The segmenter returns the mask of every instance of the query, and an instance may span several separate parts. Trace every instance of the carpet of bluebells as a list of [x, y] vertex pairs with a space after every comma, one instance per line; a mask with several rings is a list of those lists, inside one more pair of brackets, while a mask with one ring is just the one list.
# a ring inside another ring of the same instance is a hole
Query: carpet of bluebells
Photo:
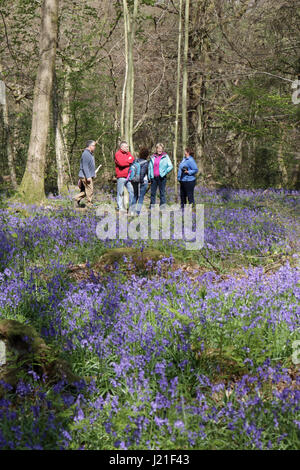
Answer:
[[[299, 236], [299, 192], [279, 190], [259, 191], [209, 191], [199, 187], [196, 191], [197, 202], [205, 204], [205, 257], [221, 268], [215, 272], [210, 265], [193, 277], [180, 268], [172, 269], [175, 260], [200, 259], [196, 253], [186, 252], [179, 240], [149, 241], [127, 240], [99, 241], [96, 235], [97, 218], [93, 212], [81, 214], [71, 209], [71, 202], [56, 198], [43, 208], [2, 203], [0, 212], [0, 318], [14, 319], [32, 325], [49, 345], [59, 352], [81, 379], [71, 386], [63, 380], [51, 386], [32, 369], [19, 382], [15, 389], [4, 383], [5, 393], [0, 399], [0, 449], [297, 449], [300, 441], [300, 378], [292, 343], [300, 339]], [[147, 244], [159, 248], [165, 256], [148, 271], [129, 271], [126, 257], [104, 277], [92, 270], [92, 265], [108, 248], [127, 246], [142, 252]], [[78, 282], [69, 276], [69, 266], [88, 261], [90, 275]], [[231, 258], [233, 264], [239, 258], [247, 262], [234, 274], [223, 275], [220, 270]], [[265, 268], [279, 259], [283, 261], [270, 270]]]

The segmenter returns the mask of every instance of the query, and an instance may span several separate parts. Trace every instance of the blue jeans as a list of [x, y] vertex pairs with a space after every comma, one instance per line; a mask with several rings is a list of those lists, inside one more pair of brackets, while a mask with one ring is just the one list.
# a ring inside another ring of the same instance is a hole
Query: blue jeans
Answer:
[[129, 180], [127, 183], [126, 178], [120, 177], [122, 178], [118, 178], [117, 183], [117, 201], [118, 209], [121, 210], [125, 210], [124, 206], [123, 205], [123, 199], [124, 187], [125, 185], [127, 189], [129, 194], [129, 209], [132, 205], [133, 197], [134, 196], [132, 184]]
[[[134, 195], [132, 203], [132, 210], [137, 212], [138, 215], [141, 211], [141, 210], [143, 203], [144, 197], [146, 193], [148, 186], [148, 182], [144, 183], [132, 183], [133, 188], [134, 192]], [[137, 208], [136, 206], [137, 203]]]
[[166, 183], [167, 179], [165, 175], [164, 177], [158, 176], [160, 177], [155, 177], [152, 179], [151, 186], [151, 206], [155, 205], [157, 188], [159, 188], [160, 194], [160, 206], [162, 206], [166, 204]]

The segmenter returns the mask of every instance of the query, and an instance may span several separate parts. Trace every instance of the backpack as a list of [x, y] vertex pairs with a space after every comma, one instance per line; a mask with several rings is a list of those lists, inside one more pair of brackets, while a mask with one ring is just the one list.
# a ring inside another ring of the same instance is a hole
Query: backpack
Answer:
[[128, 177], [128, 181], [138, 183], [140, 182], [141, 172], [141, 165], [136, 159], [131, 166], [129, 170]]
[[145, 177], [148, 173], [148, 162], [147, 160], [143, 161], [142, 159], [142, 163], [140, 163], [141, 168], [140, 179], [140, 183], [144, 183], [144, 179]]

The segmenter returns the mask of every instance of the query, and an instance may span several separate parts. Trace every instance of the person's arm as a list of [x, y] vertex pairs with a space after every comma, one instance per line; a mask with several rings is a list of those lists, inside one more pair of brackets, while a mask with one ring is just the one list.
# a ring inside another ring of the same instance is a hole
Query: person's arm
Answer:
[[151, 175], [151, 169], [153, 168], [153, 164], [152, 159], [150, 159], [148, 165], [148, 179], [150, 183], [152, 178]]
[[122, 154], [121, 152], [117, 152], [115, 156], [115, 161], [116, 165], [120, 168], [124, 168], [128, 167], [132, 164], [134, 160], [133, 156], [129, 153], [130, 154]]
[[181, 177], [182, 169], [181, 168], [181, 164], [180, 162], [178, 169], [177, 180], [180, 181]]
[[191, 176], [194, 175], [198, 172], [198, 168], [196, 163], [194, 159], [192, 157], [190, 160], [190, 167], [192, 167], [188, 170], [188, 174]]
[[83, 173], [88, 182], [90, 182], [93, 174], [92, 171], [92, 164], [90, 155], [88, 153], [84, 152], [82, 158], [82, 167]]
[[173, 165], [171, 161], [169, 156], [167, 154], [167, 173], [166, 171], [167, 175], [171, 170], [172, 172], [173, 166]]

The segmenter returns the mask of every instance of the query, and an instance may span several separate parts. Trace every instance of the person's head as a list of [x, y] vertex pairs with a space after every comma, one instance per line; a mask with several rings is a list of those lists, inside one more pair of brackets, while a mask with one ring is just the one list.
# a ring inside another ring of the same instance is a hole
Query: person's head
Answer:
[[164, 152], [164, 145], [161, 143], [157, 143], [156, 148], [156, 152], [159, 156], [160, 155]]
[[122, 141], [120, 144], [120, 150], [124, 152], [128, 152], [129, 150], [129, 146], [127, 142], [126, 141]]
[[139, 153], [139, 158], [141, 159], [145, 159], [146, 161], [149, 155], [149, 151], [148, 149], [143, 147], [144, 148], [140, 148]]
[[86, 147], [90, 152], [94, 152], [96, 146], [96, 142], [93, 140], [88, 140], [86, 143]]
[[189, 147], [186, 147], [184, 153], [186, 157], [187, 157], [193, 154], [193, 150]]

